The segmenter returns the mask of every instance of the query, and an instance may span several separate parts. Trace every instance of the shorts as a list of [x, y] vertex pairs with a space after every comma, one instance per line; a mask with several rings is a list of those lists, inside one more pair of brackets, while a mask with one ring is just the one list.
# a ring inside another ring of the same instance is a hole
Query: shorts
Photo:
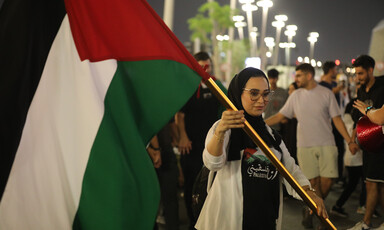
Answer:
[[374, 153], [367, 153], [365, 150], [363, 153], [363, 171], [365, 178], [366, 181], [381, 183], [384, 183], [384, 169], [383, 171], [384, 163], [384, 152]]
[[317, 177], [332, 178], [338, 178], [338, 165], [337, 163], [338, 151], [336, 146], [317, 146], [315, 147], [298, 147], [297, 156], [298, 162], [301, 169], [303, 173], [308, 179], [312, 179]]

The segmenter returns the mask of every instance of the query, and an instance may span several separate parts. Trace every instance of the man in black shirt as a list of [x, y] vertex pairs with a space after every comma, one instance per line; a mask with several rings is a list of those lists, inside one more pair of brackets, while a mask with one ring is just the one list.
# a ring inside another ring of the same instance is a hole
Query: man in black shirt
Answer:
[[[190, 220], [190, 229], [193, 229], [196, 221], [192, 211], [192, 193], [193, 185], [199, 172], [203, 166], [202, 155], [205, 145], [205, 139], [208, 132], [211, 127], [219, 118], [220, 103], [203, 82], [201, 83], [198, 89], [195, 93], [184, 106], [176, 115], [176, 121], [179, 131], [179, 140], [178, 147], [181, 154], [181, 159], [180, 161], [184, 176], [184, 194], [188, 216]], [[210, 57], [206, 52], [200, 52], [194, 55], [194, 57], [203, 68], [206, 68], [206, 72], [210, 73], [212, 64]]]
[[[378, 153], [369, 153], [363, 149], [363, 167], [367, 192], [366, 207], [366, 211], [363, 220], [357, 224], [353, 229], [370, 229], [372, 214], [373, 216], [374, 209], [379, 199], [381, 200], [382, 209], [384, 206], [384, 170], [382, 170], [384, 163], [384, 149], [380, 149]], [[357, 99], [375, 108], [381, 108], [384, 103], [384, 77], [374, 77], [373, 73], [375, 62], [373, 58], [367, 55], [362, 55], [357, 58], [353, 64], [356, 76], [360, 82], [361, 86], [357, 94]], [[359, 118], [365, 114], [360, 113], [356, 108], [352, 112], [352, 116], [356, 124]], [[353, 140], [355, 140], [356, 132], [356, 128], [354, 131]]]

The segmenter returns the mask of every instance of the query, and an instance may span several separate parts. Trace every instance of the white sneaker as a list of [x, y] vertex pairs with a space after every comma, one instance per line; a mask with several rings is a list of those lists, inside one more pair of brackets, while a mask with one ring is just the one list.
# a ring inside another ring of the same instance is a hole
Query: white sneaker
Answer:
[[349, 230], [371, 230], [372, 228], [364, 223], [364, 221], [361, 221], [359, 222], [354, 226], [352, 228], [346, 229]]

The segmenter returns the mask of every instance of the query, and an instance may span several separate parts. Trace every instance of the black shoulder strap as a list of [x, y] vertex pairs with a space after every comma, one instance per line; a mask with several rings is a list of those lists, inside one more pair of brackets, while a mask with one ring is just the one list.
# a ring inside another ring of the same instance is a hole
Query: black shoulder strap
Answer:
[[278, 145], [280, 145], [282, 141], [282, 137], [281, 136], [275, 129], [271, 128], [272, 129], [272, 133], [274, 137], [274, 138], [276, 141]]
[[275, 129], [271, 128], [272, 129], [272, 133], [275, 140], [278, 146], [278, 149], [281, 153], [281, 161], [282, 163], [284, 159], [283, 158], [283, 153], [281, 148], [280, 147], [281, 141], [282, 143], [282, 138], [281, 136]]

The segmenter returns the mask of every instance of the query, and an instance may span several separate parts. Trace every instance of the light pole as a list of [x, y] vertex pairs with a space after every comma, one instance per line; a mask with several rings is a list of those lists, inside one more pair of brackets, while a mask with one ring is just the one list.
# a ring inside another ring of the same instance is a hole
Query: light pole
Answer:
[[271, 57], [273, 52], [273, 48], [275, 47], [275, 42], [273, 37], [265, 37], [264, 41], [266, 45], [269, 49], [268, 53], [267, 51], [266, 53], [266, 57]]
[[244, 22], [235, 22], [235, 27], [238, 29], [239, 37], [240, 40], [244, 39], [244, 35], [243, 26], [244, 28], [247, 24]]
[[166, 24], [169, 28], [171, 30], [173, 30], [173, 20], [174, 4], [174, 0], [165, 0], [164, 4], [163, 19]]
[[[267, 19], [268, 13], [268, 9], [273, 6], [273, 2], [270, 0], [261, 0], [257, 2], [257, 6], [258, 6], [263, 8], [262, 19], [262, 24], [261, 37], [261, 41], [265, 41], [264, 40], [266, 33]], [[264, 70], [266, 65], [266, 48], [265, 43], [261, 42], [260, 52], [261, 56], [261, 69]]]
[[235, 27], [238, 29], [239, 37], [240, 40], [244, 39], [244, 35], [243, 28], [244, 27], [247, 25], [244, 21], [243, 23], [244, 17], [245, 16], [239, 15], [235, 15], [234, 17], [233, 15], [233, 20], [235, 23]]
[[[287, 25], [286, 27], [286, 31], [284, 33], [288, 38], [288, 43], [292, 43], [293, 36], [297, 35], [296, 34], [297, 26], [295, 25]], [[286, 61], [286, 65], [289, 66], [291, 65], [290, 60], [290, 48], [287, 48], [285, 51]]]
[[[285, 21], [289, 18], [285, 15], [276, 15], [275, 18], [276, 21], [273, 21], [272, 24], [273, 27], [276, 27], [276, 39], [275, 37], [276, 44], [279, 44], [280, 42], [280, 38], [281, 30], [285, 25], [284, 21]], [[276, 66], [278, 62], [279, 46], [275, 46], [273, 56], [273, 65]]]
[[[296, 44], [292, 42], [283, 42], [285, 43], [280, 43], [279, 46], [280, 48], [284, 48], [286, 53], [286, 54], [288, 53], [286, 56], [286, 57], [290, 57], [289, 56], [289, 50], [296, 47]], [[285, 84], [288, 85], [289, 85], [292, 80], [292, 76], [291, 67], [288, 63], [287, 61], [286, 73], [287, 73], [285, 80]], [[289, 58], [288, 59], [289, 62], [289, 59]]]
[[218, 43], [219, 49], [219, 55], [221, 60], [224, 54], [225, 57], [225, 53], [223, 53], [223, 46], [222, 42], [224, 41], [228, 41], [229, 40], [229, 36], [227, 35], [220, 35], [220, 34], [216, 36], [216, 39], [220, 42]]
[[[230, 47], [227, 51], [227, 65], [228, 67], [226, 72], [225, 73], [225, 77], [224, 81], [227, 81], [230, 77], [232, 69], [232, 50], [231, 45]], [[229, 37], [229, 41], [232, 42], [234, 41], [234, 29], [232, 25], [228, 30]], [[230, 4], [231, 14], [231, 16], [236, 8], [236, 1], [238, 0], [230, 0]]]
[[257, 38], [258, 34], [257, 30], [258, 31], [257, 27], [253, 27], [251, 32], [250, 35], [250, 39], [252, 40], [253, 46], [253, 51], [252, 51], [255, 57], [257, 54]]
[[242, 10], [245, 11], [247, 16], [248, 32], [250, 40], [251, 56], [255, 56], [254, 49], [251, 39], [251, 35], [250, 35], [252, 31], [253, 25], [253, 23], [252, 12], [257, 10], [258, 8], [257, 6], [250, 3], [245, 3], [247, 4], [242, 5]]
[[314, 46], [318, 39], [319, 35], [319, 33], [315, 32], [311, 32], [310, 34], [309, 32], [309, 37], [307, 39], [309, 43], [310, 41], [310, 50], [309, 59], [311, 59], [312, 60], [314, 56]]

